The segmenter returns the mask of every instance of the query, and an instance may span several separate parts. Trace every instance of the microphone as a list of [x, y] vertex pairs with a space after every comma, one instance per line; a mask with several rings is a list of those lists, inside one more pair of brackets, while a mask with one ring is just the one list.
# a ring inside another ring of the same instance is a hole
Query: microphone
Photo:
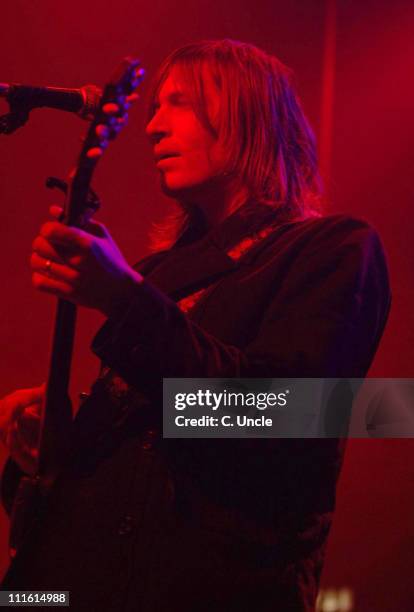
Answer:
[[99, 106], [102, 94], [102, 90], [95, 85], [91, 84], [86, 85], [78, 89], [73, 89], [53, 87], [37, 87], [15, 84], [0, 83], [0, 97], [4, 97], [9, 104], [12, 113], [21, 112], [27, 113], [31, 110], [35, 108], [47, 107], [76, 113], [83, 119], [88, 120], [92, 120]]

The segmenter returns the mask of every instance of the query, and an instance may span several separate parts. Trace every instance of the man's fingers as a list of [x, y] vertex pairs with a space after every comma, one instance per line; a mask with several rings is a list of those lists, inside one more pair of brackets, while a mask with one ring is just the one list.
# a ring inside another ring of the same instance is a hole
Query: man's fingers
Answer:
[[16, 434], [18, 441], [21, 445], [25, 444], [29, 447], [37, 446], [38, 445], [40, 429], [40, 415], [33, 416], [29, 418], [26, 409], [17, 421], [17, 425]]
[[[92, 219], [82, 228], [83, 232], [99, 237], [103, 237], [104, 238], [109, 236], [109, 233], [105, 225], [93, 219]], [[51, 215], [54, 219], [60, 220], [62, 216], [64, 210], [61, 206], [57, 205], [53, 205], [49, 207], [49, 211]]]
[[0, 435], [11, 456], [26, 473], [35, 475], [37, 467], [38, 452], [37, 448], [40, 428], [40, 420], [41, 404], [44, 397], [46, 385], [44, 383], [40, 386], [28, 389], [21, 389], [10, 394], [0, 402], [1, 410], [0, 420], [1, 424]]
[[57, 205], [51, 205], [49, 209], [50, 215], [59, 221], [63, 212], [63, 208], [61, 206]]
[[9, 452], [14, 461], [16, 461], [23, 471], [29, 474], [33, 474], [36, 472], [38, 455], [37, 442], [32, 443], [27, 441], [20, 429], [13, 424], [9, 429], [6, 445], [7, 445]]
[[54, 260], [61, 263], [65, 263], [63, 255], [57, 248], [43, 237], [39, 234], [33, 242], [32, 247], [34, 252], [46, 259]]
[[24, 408], [29, 405], [34, 404], [41, 403], [43, 399], [45, 391], [45, 382], [43, 384], [37, 387], [32, 388], [28, 389], [22, 389], [18, 390], [7, 396], [4, 400], [6, 402], [16, 410]]
[[38, 421], [40, 417], [41, 409], [41, 402], [35, 404], [33, 404], [25, 408], [24, 413], [24, 417], [26, 420], [26, 418], [30, 421]]
[[52, 277], [41, 274], [38, 272], [33, 272], [32, 277], [32, 283], [35, 288], [43, 292], [50, 293], [56, 295], [65, 299], [70, 299], [73, 295], [73, 289], [72, 285], [66, 282], [58, 280]]
[[42, 235], [37, 236], [32, 245], [33, 251], [42, 257], [46, 260], [54, 261], [71, 267], [77, 269], [81, 264], [84, 258], [84, 252], [79, 253], [79, 249], [71, 245], [53, 244], [47, 240]]
[[44, 224], [41, 228], [40, 235], [53, 244], [71, 247], [74, 247], [81, 251], [85, 251], [90, 248], [91, 242], [91, 236], [86, 232], [78, 228], [70, 227], [54, 221], [52, 221]]
[[99, 238], [106, 238], [111, 237], [105, 225], [100, 222], [91, 219], [85, 226], [84, 230], [88, 233]]
[[79, 272], [73, 268], [64, 263], [41, 256], [37, 252], [33, 252], [31, 258], [31, 265], [32, 271], [44, 276], [48, 279], [56, 279], [62, 282], [69, 283], [73, 285], [77, 283], [79, 279]]

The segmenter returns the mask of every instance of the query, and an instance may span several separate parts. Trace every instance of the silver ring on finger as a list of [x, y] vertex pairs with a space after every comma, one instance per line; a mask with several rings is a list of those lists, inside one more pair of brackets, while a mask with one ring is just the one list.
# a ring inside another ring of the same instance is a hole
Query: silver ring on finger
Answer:
[[45, 271], [48, 276], [50, 276], [52, 273], [52, 261], [49, 259], [47, 259], [44, 266]]

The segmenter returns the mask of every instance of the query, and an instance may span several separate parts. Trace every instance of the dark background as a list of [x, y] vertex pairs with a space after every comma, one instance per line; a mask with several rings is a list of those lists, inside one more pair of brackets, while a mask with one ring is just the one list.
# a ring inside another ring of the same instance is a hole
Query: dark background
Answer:
[[[370, 376], [384, 377], [413, 377], [413, 194], [413, 120], [414, 5], [407, 0], [336, 0], [227, 0], [154, 0], [148, 3], [124, 0], [59, 3], [51, 0], [15, 0], [2, 8], [0, 81], [75, 87], [91, 82], [102, 85], [122, 56], [132, 53], [142, 58], [150, 77], [166, 54], [179, 45], [203, 38], [230, 37], [254, 43], [277, 56], [294, 70], [306, 111], [321, 141], [321, 156], [327, 187], [327, 213], [345, 212], [365, 218], [378, 229], [388, 254], [393, 292], [393, 310]], [[37, 385], [44, 380], [55, 301], [32, 290], [28, 263], [31, 244], [51, 204], [61, 198], [43, 188], [46, 176], [53, 175], [65, 178], [77, 154], [87, 125], [75, 116], [52, 110], [33, 111], [29, 124], [12, 136], [0, 136], [1, 202], [0, 272], [2, 281], [0, 329], [1, 361], [0, 396], [20, 387]], [[353, 590], [356, 611], [412, 611], [414, 604], [414, 583], [410, 576], [414, 560], [413, 508], [413, 440], [351, 440], [338, 492], [338, 506], [323, 577], [322, 589], [347, 587]], [[130, 124], [106, 154], [96, 173], [95, 187], [104, 202], [100, 216], [131, 263], [146, 253], [148, 228], [168, 210], [169, 201], [160, 194], [149, 146], [144, 134], [146, 84], [142, 88], [142, 98], [130, 113]], [[88, 388], [99, 366], [87, 347], [102, 318], [92, 311], [82, 311], [80, 317], [73, 376], [73, 394]], [[0, 515], [0, 572], [7, 566], [7, 517]], [[6, 102], [0, 100], [0, 113], [7, 110]]]

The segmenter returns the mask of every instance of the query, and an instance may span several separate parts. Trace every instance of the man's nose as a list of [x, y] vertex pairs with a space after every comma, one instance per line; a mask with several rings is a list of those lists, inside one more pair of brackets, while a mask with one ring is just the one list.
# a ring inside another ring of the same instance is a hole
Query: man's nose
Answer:
[[170, 128], [168, 127], [165, 115], [158, 110], [152, 117], [146, 126], [145, 130], [147, 135], [152, 142], [157, 142], [169, 133]]

